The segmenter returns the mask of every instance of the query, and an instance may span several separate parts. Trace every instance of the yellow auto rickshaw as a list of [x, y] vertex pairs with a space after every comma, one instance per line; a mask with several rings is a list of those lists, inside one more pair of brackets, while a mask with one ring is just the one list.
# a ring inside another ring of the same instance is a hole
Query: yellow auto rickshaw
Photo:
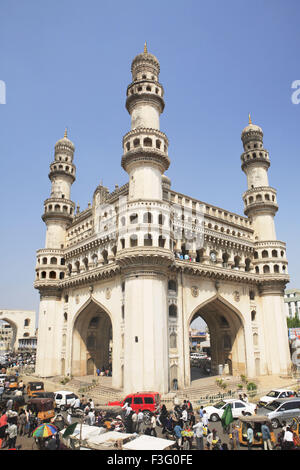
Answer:
[[243, 416], [239, 417], [239, 422], [237, 427], [239, 435], [239, 441], [240, 445], [248, 445], [247, 438], [247, 431], [249, 424], [253, 430], [253, 441], [252, 446], [263, 446], [263, 442], [262, 438], [261, 427], [265, 422], [270, 430], [270, 439], [273, 446], [276, 444], [276, 438], [272, 427], [271, 420], [267, 416], [259, 415], [251, 415], [247, 416]]
[[5, 382], [7, 383], [7, 390], [9, 391], [13, 391], [17, 389], [18, 387], [18, 380], [17, 376], [13, 375], [8, 375]]
[[27, 396], [31, 398], [36, 397], [38, 398], [40, 393], [45, 392], [44, 388], [44, 384], [43, 382], [31, 381], [27, 383], [26, 390]]
[[55, 411], [54, 400], [50, 398], [35, 398], [37, 397], [29, 399], [27, 405], [27, 409], [30, 408], [37, 416], [41, 421], [42, 422], [49, 422], [55, 415]]

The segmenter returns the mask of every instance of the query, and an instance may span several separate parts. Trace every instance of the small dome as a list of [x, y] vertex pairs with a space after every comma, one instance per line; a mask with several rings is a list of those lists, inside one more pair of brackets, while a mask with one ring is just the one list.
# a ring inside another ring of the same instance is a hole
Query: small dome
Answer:
[[252, 124], [248, 124], [244, 129], [243, 128], [242, 135], [249, 132], [258, 132], [263, 133], [263, 132], [260, 126], [256, 125], [251, 123]]
[[75, 148], [74, 144], [68, 139], [67, 134], [67, 130], [65, 130], [65, 132], [64, 137], [56, 142], [55, 147], [56, 148], [61, 146], [70, 148], [74, 153]]
[[145, 42], [144, 51], [144, 52], [139, 54], [133, 59], [131, 67], [131, 71], [133, 72], [137, 67], [150, 66], [154, 67], [158, 75], [160, 70], [160, 65], [158, 59], [152, 54], [147, 52], [147, 46]]
[[170, 177], [169, 179], [166, 175], [162, 175], [162, 184], [165, 185], [169, 186], [169, 187], [171, 186], [171, 182]]

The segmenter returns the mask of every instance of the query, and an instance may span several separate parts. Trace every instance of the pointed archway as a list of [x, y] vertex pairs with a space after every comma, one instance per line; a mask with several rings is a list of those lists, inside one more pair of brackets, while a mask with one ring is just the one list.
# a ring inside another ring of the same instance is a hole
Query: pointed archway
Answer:
[[98, 368], [112, 369], [112, 323], [109, 313], [98, 303], [92, 298], [81, 308], [74, 319], [72, 337], [72, 375], [77, 376], [94, 375]]
[[225, 370], [230, 375], [237, 375], [246, 374], [246, 352], [244, 332], [244, 324], [242, 315], [236, 308], [225, 299], [219, 295], [215, 295], [195, 308], [189, 318], [188, 327], [196, 318], [201, 317], [207, 325], [209, 332], [210, 349], [211, 371], [211, 375], [218, 375], [221, 369]]

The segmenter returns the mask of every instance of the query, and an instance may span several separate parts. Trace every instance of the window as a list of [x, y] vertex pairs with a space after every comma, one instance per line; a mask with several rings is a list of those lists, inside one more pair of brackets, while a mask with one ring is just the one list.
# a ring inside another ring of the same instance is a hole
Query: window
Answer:
[[147, 404], [153, 404], [154, 402], [153, 397], [144, 397], [144, 403]]
[[173, 318], [176, 318], [177, 316], [177, 306], [173, 304], [169, 306], [169, 316]]
[[245, 406], [246, 405], [240, 402], [235, 402], [235, 408], [244, 408]]
[[143, 400], [142, 397], [134, 397], [134, 404], [143, 404]]
[[125, 399], [124, 402], [124, 403], [128, 403], [129, 405], [132, 404], [132, 397], [129, 397]]
[[177, 286], [176, 281], [172, 280], [169, 280], [168, 283], [168, 290], [177, 291]]
[[152, 216], [150, 212], [148, 212], [144, 214], [143, 217], [143, 222], [146, 223], [152, 223]]

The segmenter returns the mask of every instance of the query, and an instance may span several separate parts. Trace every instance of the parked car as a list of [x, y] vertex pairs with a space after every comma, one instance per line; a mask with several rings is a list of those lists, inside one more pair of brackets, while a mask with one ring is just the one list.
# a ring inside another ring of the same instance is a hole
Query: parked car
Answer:
[[291, 390], [285, 389], [273, 389], [266, 395], [260, 398], [258, 405], [260, 406], [264, 406], [266, 404], [278, 399], [285, 398], [289, 398], [298, 397], [297, 392]]
[[159, 411], [160, 407], [161, 397], [159, 393], [155, 392], [142, 392], [144, 393], [139, 393], [127, 395], [124, 400], [120, 401], [110, 402], [106, 405], [111, 406], [118, 406], [123, 407], [126, 401], [134, 411], [137, 412], [140, 410], [146, 414], [149, 414], [149, 412], [155, 412]]
[[287, 422], [291, 419], [295, 417], [300, 417], [300, 398], [292, 398], [288, 399], [277, 399], [272, 401], [264, 406], [258, 408], [257, 413], [259, 415], [266, 415], [271, 421], [273, 428], [275, 429], [282, 425], [283, 420]]
[[226, 406], [230, 404], [232, 411], [233, 418], [237, 418], [243, 415], [247, 416], [254, 414], [256, 406], [255, 404], [243, 402], [242, 400], [230, 399], [225, 399], [227, 400], [222, 400], [216, 404], [212, 406], [208, 406], [204, 408], [205, 411], [209, 420], [214, 422], [221, 419]]
[[55, 401], [56, 407], [60, 409], [62, 411], [70, 407], [78, 396], [72, 392], [68, 391], [56, 391], [58, 392], [54, 392], [55, 396]]

